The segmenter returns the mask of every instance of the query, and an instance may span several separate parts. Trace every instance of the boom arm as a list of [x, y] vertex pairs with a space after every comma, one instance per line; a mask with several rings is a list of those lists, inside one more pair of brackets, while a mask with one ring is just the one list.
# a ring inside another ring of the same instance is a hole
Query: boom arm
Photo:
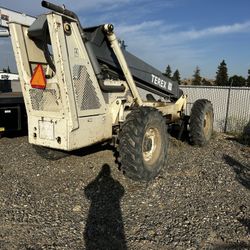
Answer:
[[[46, 1], [42, 1], [42, 6], [54, 11], [73, 18], [77, 21], [80, 33], [85, 45], [98, 81], [101, 87], [103, 80], [103, 75], [101, 70], [101, 66], [104, 65], [108, 66], [111, 70], [115, 71], [119, 75], [123, 75], [125, 69], [121, 69], [121, 63], [116, 54], [110, 47], [110, 45], [107, 40], [103, 25], [90, 28], [83, 28], [80, 23], [79, 19], [75, 13], [62, 7], [50, 3]], [[164, 76], [161, 72], [125, 50], [121, 47], [120, 49], [122, 54], [128, 67], [126, 67], [131, 73], [132, 77], [136, 83], [137, 86], [163, 97], [169, 98], [176, 101], [183, 93], [179, 88], [178, 83]], [[113, 87], [115, 91], [122, 91], [122, 86], [120, 87]], [[30, 37], [33, 36], [33, 26], [29, 30]], [[137, 99], [136, 91], [132, 91], [133, 96]], [[35, 32], [38, 27], [34, 27]], [[112, 92], [110, 89], [106, 92]]]

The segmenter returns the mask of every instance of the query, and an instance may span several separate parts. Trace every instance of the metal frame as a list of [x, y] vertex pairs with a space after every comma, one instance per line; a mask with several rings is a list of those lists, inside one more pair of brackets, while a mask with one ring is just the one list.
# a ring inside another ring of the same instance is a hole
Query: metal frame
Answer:
[[[10, 22], [9, 26], [21, 84], [28, 116], [29, 136], [30, 143], [69, 151], [113, 138], [113, 126], [119, 126], [125, 119], [130, 107], [141, 106], [148, 106], [156, 108], [164, 115], [168, 115], [168, 122], [173, 122], [181, 118], [182, 113], [186, 106], [186, 96], [182, 96], [177, 102], [149, 102], [142, 100], [129, 69], [119, 44], [113, 30], [113, 26], [108, 24], [103, 26], [107, 37], [122, 69], [126, 81], [105, 80], [103, 83], [109, 86], [124, 85], [125, 90], [117, 93], [102, 93], [97, 77], [94, 71], [84, 42], [81, 36], [80, 29], [76, 19], [57, 13], [49, 13], [47, 18], [56, 72], [54, 76], [45, 58], [43, 51], [28, 37], [27, 32], [28, 26], [18, 23]], [[32, 89], [30, 82], [32, 71], [37, 63], [42, 64], [46, 72], [52, 76], [47, 80], [46, 90], [51, 92], [50, 97], [55, 99], [51, 107], [50, 101], [43, 96], [44, 92], [40, 92]], [[77, 75], [78, 73], [83, 77], [81, 87], [85, 88], [81, 93], [81, 100], [79, 96], [80, 91], [77, 88], [78, 80]], [[83, 109], [79, 106], [85, 97], [89, 100], [88, 109]], [[78, 68], [82, 69], [77, 73], [73, 70]], [[30, 92], [34, 92], [37, 94], [32, 97]], [[37, 111], [34, 107], [34, 98], [36, 103]], [[36, 100], [40, 95], [40, 99]], [[90, 97], [86, 96], [87, 93]]]

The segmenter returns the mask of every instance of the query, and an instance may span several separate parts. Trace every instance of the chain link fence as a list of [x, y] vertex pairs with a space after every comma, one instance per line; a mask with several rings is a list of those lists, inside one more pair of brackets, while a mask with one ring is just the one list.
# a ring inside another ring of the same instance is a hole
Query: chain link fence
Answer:
[[250, 87], [232, 87], [210, 86], [180, 86], [184, 93], [188, 95], [187, 114], [190, 114], [191, 109], [194, 102], [198, 99], [207, 99], [211, 101], [213, 105], [214, 111], [214, 130], [221, 132], [233, 132], [240, 133], [248, 128], [250, 121]]

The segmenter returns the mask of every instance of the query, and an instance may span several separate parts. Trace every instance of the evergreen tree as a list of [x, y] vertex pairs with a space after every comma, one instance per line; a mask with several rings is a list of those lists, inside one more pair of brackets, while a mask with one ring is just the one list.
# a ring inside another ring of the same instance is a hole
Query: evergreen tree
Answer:
[[216, 76], [215, 85], [222, 86], [228, 86], [229, 82], [228, 84], [228, 73], [227, 66], [225, 62], [225, 60], [223, 60], [218, 67], [218, 69], [216, 73]]
[[193, 78], [192, 81], [192, 85], [201, 85], [202, 81], [202, 77], [200, 75], [200, 68], [197, 66], [194, 72]]
[[9, 66], [7, 68], [3, 68], [3, 72], [6, 73], [11, 73]]
[[235, 75], [231, 77], [230, 76], [228, 83], [229, 81], [229, 85], [232, 86], [236, 86], [241, 87], [246, 86], [246, 79], [244, 77], [236, 75]]
[[163, 75], [171, 79], [172, 79], [172, 71], [170, 66], [169, 64], [166, 68], [165, 73], [163, 73]]
[[248, 71], [248, 77], [246, 83], [247, 86], [250, 87], [250, 68]]
[[206, 79], [204, 77], [202, 80], [202, 85], [207, 86], [212, 86], [212, 83]]
[[173, 75], [172, 80], [177, 81], [180, 86], [181, 83], [181, 79], [180, 74], [178, 70], [177, 68]]

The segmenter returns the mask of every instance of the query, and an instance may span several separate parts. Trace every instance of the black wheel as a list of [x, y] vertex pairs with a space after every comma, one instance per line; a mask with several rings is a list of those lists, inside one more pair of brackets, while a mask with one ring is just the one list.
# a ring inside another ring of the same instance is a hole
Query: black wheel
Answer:
[[127, 117], [123, 125], [119, 134], [119, 144], [118, 149], [120, 157], [121, 168], [125, 173], [125, 175], [134, 180], [143, 181], [148, 181], [154, 178], [165, 164], [167, 159], [168, 141], [168, 136], [166, 122], [165, 118], [155, 109], [147, 107], [140, 107], [140, 108], [133, 110]]
[[190, 137], [191, 143], [195, 145], [202, 146], [206, 145], [209, 141], [212, 135], [213, 129], [213, 123], [214, 117], [213, 108], [211, 102], [205, 99], [199, 99], [194, 103], [192, 108], [191, 110], [189, 126], [190, 129], [189, 134], [190, 132]]
[[35, 145], [33, 145], [33, 147], [37, 154], [43, 158], [50, 160], [58, 160], [67, 156], [68, 156], [68, 153], [63, 151], [53, 149], [41, 146]]

